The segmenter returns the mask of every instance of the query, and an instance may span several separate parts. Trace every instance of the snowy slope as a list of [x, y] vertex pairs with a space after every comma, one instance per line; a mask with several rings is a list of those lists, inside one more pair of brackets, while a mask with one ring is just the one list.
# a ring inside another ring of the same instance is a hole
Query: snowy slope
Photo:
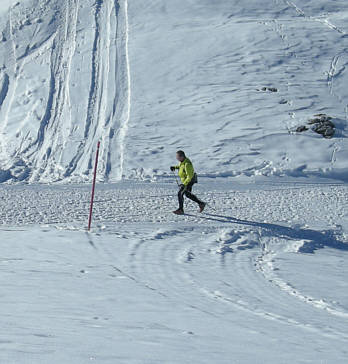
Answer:
[[[347, 151], [346, 132], [347, 108], [347, 79], [345, 54], [348, 43], [346, 22], [348, 7], [345, 1], [306, 1], [303, 10], [290, 1], [187, 1], [173, 2], [153, 1], [144, 5], [141, 12], [134, 5], [130, 6], [131, 32], [130, 52], [133, 92], [132, 114], [127, 147], [128, 152], [127, 165], [136, 163], [136, 167], [149, 166], [149, 159], [155, 153], [157, 167], [163, 170], [166, 166], [166, 154], [179, 147], [189, 151], [203, 173], [225, 175], [283, 174], [306, 175], [305, 171], [320, 171], [331, 168], [346, 168]], [[326, 141], [310, 132], [300, 135], [288, 135], [291, 128], [300, 125], [317, 112], [325, 112], [337, 118], [336, 122], [340, 127], [334, 139]], [[267, 86], [277, 87], [278, 93], [256, 91]], [[138, 72], [145, 63], [147, 72]], [[136, 138], [140, 131], [143, 138]], [[130, 148], [135, 141], [137, 148]], [[139, 150], [144, 152], [139, 156]]]
[[5, 62], [1, 72], [2, 85], [1, 98], [1, 130], [2, 136], [1, 159], [2, 169], [7, 170], [20, 179], [49, 181], [78, 176], [79, 180], [84, 180], [90, 171], [92, 150], [100, 137], [103, 145], [101, 167], [106, 176], [116, 178], [121, 173], [123, 154], [122, 146], [128, 115], [128, 73], [126, 51], [127, 35], [126, 10], [124, 1], [121, 6], [113, 1], [62, 1], [27, 1], [11, 8], [3, 33], [2, 52], [5, 56]]
[[[179, 147], [188, 151], [201, 174], [226, 176], [263, 174], [326, 175], [347, 180], [346, 160], [348, 156], [346, 136], [348, 94], [346, 64], [348, 4], [344, 1], [307, 1], [299, 3], [285, 0], [241, 2], [237, 1], [179, 0], [118, 1], [66, 0], [25, 0], [15, 4], [1, 19], [2, 39], [0, 45], [0, 54], [3, 61], [0, 74], [0, 125], [1, 141], [0, 158], [1, 180], [58, 181], [84, 181], [89, 178], [94, 150], [98, 139], [102, 141], [100, 180], [111, 181], [133, 177], [145, 178], [165, 174], [172, 154]], [[300, 135], [288, 134], [292, 128], [302, 124], [316, 112], [324, 112], [332, 116], [338, 128], [334, 139], [326, 140], [310, 131]], [[277, 93], [256, 91], [269, 86], [277, 88]]]

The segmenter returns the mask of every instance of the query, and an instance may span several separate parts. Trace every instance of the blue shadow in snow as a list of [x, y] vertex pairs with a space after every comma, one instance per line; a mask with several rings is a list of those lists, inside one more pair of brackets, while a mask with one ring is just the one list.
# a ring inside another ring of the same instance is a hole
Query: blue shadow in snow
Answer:
[[316, 250], [322, 249], [326, 247], [332, 248], [344, 251], [348, 251], [348, 243], [341, 241], [336, 238], [334, 230], [330, 230], [318, 231], [310, 229], [298, 229], [292, 228], [270, 223], [265, 223], [243, 220], [228, 216], [206, 213], [202, 218], [209, 220], [216, 221], [224, 223], [237, 224], [262, 228], [266, 235], [291, 240], [304, 240], [306, 241], [303, 246], [299, 250], [300, 253], [309, 253], [313, 254]]

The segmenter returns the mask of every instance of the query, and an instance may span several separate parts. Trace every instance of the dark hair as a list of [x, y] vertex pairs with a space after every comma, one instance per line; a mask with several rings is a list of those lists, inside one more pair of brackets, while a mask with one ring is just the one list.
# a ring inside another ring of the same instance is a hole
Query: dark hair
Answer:
[[180, 150], [176, 152], [180, 157], [186, 157], [185, 153], [183, 152], [185, 151]]

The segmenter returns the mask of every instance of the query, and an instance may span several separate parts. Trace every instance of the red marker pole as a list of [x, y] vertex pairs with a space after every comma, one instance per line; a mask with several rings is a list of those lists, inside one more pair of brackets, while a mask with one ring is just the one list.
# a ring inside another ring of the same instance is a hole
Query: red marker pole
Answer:
[[91, 200], [90, 207], [89, 217], [88, 226], [88, 231], [90, 231], [92, 220], [93, 208], [95, 192], [95, 188], [97, 172], [98, 161], [99, 157], [100, 141], [98, 141], [97, 147], [95, 164], [93, 181], [92, 190]]

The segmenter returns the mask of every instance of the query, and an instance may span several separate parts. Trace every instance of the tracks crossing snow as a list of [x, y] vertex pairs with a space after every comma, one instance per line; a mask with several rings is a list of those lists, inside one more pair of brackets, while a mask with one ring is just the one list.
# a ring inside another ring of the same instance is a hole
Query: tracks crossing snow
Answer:
[[[6, 41], [5, 46], [7, 51], [5, 65], [1, 72], [0, 107], [2, 141], [1, 156], [4, 169], [8, 169], [14, 178], [45, 182], [52, 179], [87, 180], [92, 169], [92, 158], [98, 139], [103, 143], [100, 155], [100, 179], [117, 181], [122, 178], [125, 161], [125, 142], [130, 118], [131, 98], [130, 64], [128, 47], [129, 35], [128, 4], [127, 0], [117, 1], [110, 0], [104, 1], [52, 0], [49, 7], [44, 1], [39, 1], [35, 10], [28, 8], [23, 4], [17, 4], [9, 11], [9, 19], [4, 34]], [[34, 69], [33, 82], [29, 86], [26, 80], [31, 69]], [[22, 104], [21, 112], [25, 112], [25, 117], [20, 119], [19, 112], [12, 112]], [[16, 143], [7, 142], [15, 137]], [[34, 71], [40, 67], [40, 73]]]
[[[297, 278], [298, 263], [305, 256], [311, 267], [300, 266], [300, 272], [307, 275], [314, 269], [321, 281], [330, 287], [330, 272], [338, 258], [343, 270], [348, 245], [340, 228], [347, 207], [340, 202], [347, 200], [347, 186], [298, 185], [287, 188], [277, 185], [260, 188], [253, 186], [230, 190], [230, 185], [215, 190], [213, 185], [200, 184], [198, 194], [216, 209], [201, 215], [193, 211], [196, 207], [188, 203], [186, 216], [176, 217], [170, 211], [176, 202], [175, 185], [166, 183], [156, 184], [127, 182], [113, 185], [99, 185], [96, 201], [96, 226], [91, 234], [84, 231], [88, 210], [87, 202], [89, 194], [89, 186], [1, 186], [0, 212], [2, 237], [35, 232], [30, 224], [42, 226], [31, 243], [16, 241], [16, 249], [13, 253], [13, 242], [7, 244], [0, 266], [3, 273], [30, 269], [30, 256], [40, 254], [40, 269], [25, 275], [25, 282], [35, 274], [30, 284], [37, 284], [40, 290], [48, 283], [46, 271], [56, 284], [66, 287], [66, 282], [73, 282], [84, 289], [74, 288], [68, 302], [54, 293], [48, 296], [54, 307], [61, 307], [58, 313], [45, 307], [43, 312], [50, 312], [50, 321], [55, 324], [61, 320], [61, 312], [68, 316], [70, 324], [96, 328], [98, 335], [111, 336], [113, 341], [120, 332], [135, 338], [132, 327], [138, 327], [142, 339], [148, 334], [151, 327], [160, 327], [171, 335], [170, 344], [196, 340], [201, 353], [203, 337], [208, 338], [204, 347], [212, 353], [215, 343], [226, 343], [226, 348], [215, 355], [219, 358], [224, 357], [232, 344], [241, 340], [241, 332], [252, 344], [277, 342], [277, 347], [303, 349], [311, 358], [316, 350], [324, 350], [326, 357], [343, 356], [348, 335], [347, 326], [348, 298], [344, 294], [340, 297], [322, 287], [310, 292], [302, 280], [311, 281], [308, 276]], [[325, 271], [315, 264], [318, 255], [325, 258]], [[28, 250], [22, 261], [11, 261]], [[344, 273], [338, 271], [338, 288]], [[167, 342], [160, 332], [155, 339]], [[325, 255], [331, 250], [334, 261]], [[38, 281], [42, 273], [46, 283]], [[20, 320], [23, 316], [15, 316], [12, 321]], [[104, 323], [99, 317], [109, 318]], [[136, 341], [137, 350], [142, 345]], [[25, 292], [21, 299], [28, 299]], [[276, 355], [272, 348], [272, 359]]]

